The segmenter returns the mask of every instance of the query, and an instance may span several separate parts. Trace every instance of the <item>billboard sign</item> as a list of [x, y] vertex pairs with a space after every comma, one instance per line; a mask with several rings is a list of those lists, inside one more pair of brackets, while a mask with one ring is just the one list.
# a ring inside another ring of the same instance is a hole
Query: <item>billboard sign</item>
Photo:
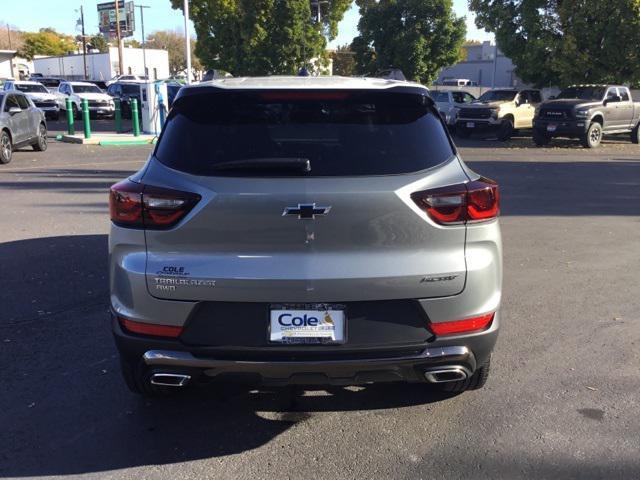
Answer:
[[[102, 34], [110, 38], [115, 38], [116, 34], [116, 1], [97, 4], [97, 8], [99, 20], [99, 29]], [[122, 38], [133, 36], [135, 28], [135, 24], [134, 5], [133, 1], [118, 0], [118, 4], [120, 20], [120, 29]]]

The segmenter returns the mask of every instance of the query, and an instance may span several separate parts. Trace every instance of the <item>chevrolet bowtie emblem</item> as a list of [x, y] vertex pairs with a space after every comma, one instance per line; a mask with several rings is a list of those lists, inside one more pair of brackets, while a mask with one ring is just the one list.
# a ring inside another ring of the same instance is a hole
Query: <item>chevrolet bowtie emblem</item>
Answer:
[[315, 219], [316, 216], [323, 216], [329, 213], [331, 206], [318, 206], [317, 207], [315, 203], [311, 204], [298, 204], [297, 207], [286, 207], [283, 212], [282, 216], [297, 215], [298, 219]]

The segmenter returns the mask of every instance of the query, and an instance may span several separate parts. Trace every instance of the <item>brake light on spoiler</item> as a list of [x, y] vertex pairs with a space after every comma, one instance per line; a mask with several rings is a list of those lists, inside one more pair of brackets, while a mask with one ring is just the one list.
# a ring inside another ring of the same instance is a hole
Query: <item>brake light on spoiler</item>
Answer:
[[443, 225], [451, 225], [481, 222], [495, 219], [499, 214], [499, 191], [498, 184], [490, 179], [482, 177], [480, 179], [466, 183], [411, 193], [411, 199], [437, 223]]

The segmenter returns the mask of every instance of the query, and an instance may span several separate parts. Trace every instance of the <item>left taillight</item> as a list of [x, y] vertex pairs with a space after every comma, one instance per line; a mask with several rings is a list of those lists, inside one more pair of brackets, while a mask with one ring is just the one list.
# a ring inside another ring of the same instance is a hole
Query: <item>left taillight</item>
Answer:
[[110, 190], [109, 203], [111, 220], [118, 226], [134, 228], [159, 229], [170, 228], [180, 221], [197, 203], [202, 198], [198, 194], [136, 183], [130, 180], [125, 180], [112, 186]]
[[411, 195], [412, 200], [437, 223], [443, 225], [452, 225], [493, 220], [499, 215], [499, 191], [498, 184], [493, 180], [483, 177], [472, 182], [416, 192]]

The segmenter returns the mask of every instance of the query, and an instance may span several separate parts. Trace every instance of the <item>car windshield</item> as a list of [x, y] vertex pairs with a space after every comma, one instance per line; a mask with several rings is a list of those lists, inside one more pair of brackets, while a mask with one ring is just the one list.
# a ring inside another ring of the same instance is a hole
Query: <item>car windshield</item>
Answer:
[[448, 103], [449, 99], [449, 96], [447, 92], [434, 92], [432, 93], [433, 97], [433, 100], [436, 102]]
[[93, 85], [74, 85], [72, 86], [74, 94], [75, 93], [102, 93], [102, 92], [97, 86]]
[[48, 93], [48, 91], [43, 85], [37, 84], [15, 84], [16, 91], [17, 90], [18, 90], [22, 92], [31, 93]]
[[604, 96], [605, 88], [597, 86], [590, 86], [586, 87], [571, 87], [563, 89], [560, 93], [556, 98], [561, 99], [571, 99], [594, 100], [601, 100]]
[[131, 95], [139, 95], [140, 91], [140, 89], [139, 85], [127, 84], [122, 84], [122, 91], [124, 94]]
[[493, 90], [484, 93], [479, 97], [478, 101], [482, 102], [501, 101], [513, 101], [518, 91], [508, 90]]
[[[199, 175], [220, 175], [223, 162], [225, 175], [255, 176], [260, 165], [292, 163], [291, 174], [311, 176], [384, 175], [420, 171], [442, 163], [453, 155], [453, 151], [437, 113], [425, 104], [423, 95], [403, 93], [380, 93], [365, 91], [348, 92], [338, 91], [267, 91], [260, 93], [215, 93], [184, 96], [174, 103], [156, 150], [157, 159], [171, 168]], [[310, 171], [300, 172], [299, 160], [309, 160]], [[226, 168], [229, 164], [243, 164], [243, 170]], [[247, 165], [257, 168], [247, 170]]]

